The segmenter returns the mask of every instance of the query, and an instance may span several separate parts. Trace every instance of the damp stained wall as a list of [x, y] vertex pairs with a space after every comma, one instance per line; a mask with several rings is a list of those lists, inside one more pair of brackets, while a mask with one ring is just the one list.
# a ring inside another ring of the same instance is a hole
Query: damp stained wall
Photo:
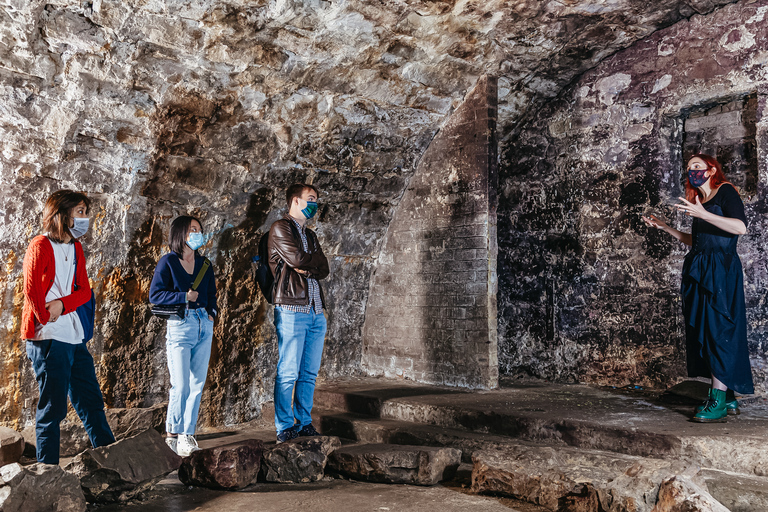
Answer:
[[710, 151], [723, 162], [726, 173], [742, 191], [750, 228], [738, 245], [745, 272], [749, 349], [757, 388], [766, 390], [766, 288], [768, 261], [765, 254], [768, 171], [766, 88], [768, 81], [768, 1], [749, 1], [726, 7], [708, 16], [697, 16], [660, 31], [609, 58], [583, 76], [537, 114], [519, 133], [501, 148], [499, 225], [499, 371], [506, 376], [534, 375], [551, 379], [621, 385], [667, 386], [685, 377], [684, 338], [679, 286], [685, 247], [662, 232], [643, 225], [640, 215], [658, 213], [679, 229], [690, 229], [690, 223], [671, 208], [682, 194], [683, 165], [692, 151]]

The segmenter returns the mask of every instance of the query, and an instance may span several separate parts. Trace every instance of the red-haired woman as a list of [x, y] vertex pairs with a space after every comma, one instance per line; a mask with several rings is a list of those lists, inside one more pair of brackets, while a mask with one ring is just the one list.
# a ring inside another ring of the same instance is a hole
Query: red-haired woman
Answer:
[[103, 399], [96, 376], [93, 359], [86, 346], [87, 336], [76, 309], [90, 300], [91, 290], [86, 270], [84, 253], [79, 238], [87, 232], [89, 224], [88, 211], [90, 201], [84, 194], [68, 190], [59, 190], [48, 198], [44, 208], [42, 224], [44, 234], [33, 238], [27, 250], [23, 264], [24, 286], [24, 303], [21, 334], [39, 386], [39, 397], [36, 413], [36, 452], [38, 461], [48, 464], [59, 464], [60, 422], [66, 417], [68, 396], [82, 421], [93, 446], [97, 447], [114, 443], [115, 439], [105, 416]]
[[711, 377], [712, 383], [708, 400], [696, 410], [693, 420], [699, 422], [725, 422], [727, 414], [740, 414], [733, 391], [749, 394], [754, 392], [746, 335], [746, 312], [743, 285], [743, 270], [736, 248], [739, 236], [747, 233], [747, 223], [742, 202], [736, 189], [725, 178], [721, 166], [714, 157], [697, 153], [687, 163], [686, 196], [676, 208], [693, 218], [692, 233], [684, 233], [670, 227], [663, 221], [652, 215], [642, 218], [648, 225], [665, 231], [692, 248], [684, 260], [681, 289], [686, 327], [687, 363], [689, 377]]

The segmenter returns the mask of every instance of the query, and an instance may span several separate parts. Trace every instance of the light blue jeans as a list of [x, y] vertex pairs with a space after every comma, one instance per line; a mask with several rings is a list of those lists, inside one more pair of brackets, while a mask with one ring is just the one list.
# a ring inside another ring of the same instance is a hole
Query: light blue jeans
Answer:
[[[324, 314], [292, 312], [277, 306], [274, 312], [274, 320], [277, 332], [279, 357], [278, 361], [274, 395], [275, 411], [275, 425], [278, 432], [294, 427], [300, 428], [311, 423], [311, 413], [316, 380], [320, 365], [327, 326]], [[293, 395], [293, 411], [291, 405]]]
[[166, 429], [167, 433], [194, 435], [195, 433], [203, 387], [206, 380], [211, 349], [213, 330], [213, 322], [209, 320], [207, 311], [203, 308], [187, 310], [185, 319], [167, 319], [166, 347], [171, 386], [166, 421]]

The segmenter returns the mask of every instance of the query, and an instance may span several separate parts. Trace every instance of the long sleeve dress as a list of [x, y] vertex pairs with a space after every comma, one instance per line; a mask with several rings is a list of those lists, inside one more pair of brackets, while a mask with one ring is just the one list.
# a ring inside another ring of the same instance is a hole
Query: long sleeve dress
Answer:
[[[747, 342], [746, 315], [742, 265], [736, 250], [739, 236], [724, 231], [696, 217], [692, 227], [692, 246], [684, 261], [681, 288], [686, 326], [687, 366], [689, 377], [709, 377], [713, 375], [730, 389], [740, 393], [750, 394], [754, 392]], [[743, 203], [734, 187], [729, 184], [722, 184], [714, 197], [702, 205], [709, 212], [723, 217], [740, 219], [747, 225]]]

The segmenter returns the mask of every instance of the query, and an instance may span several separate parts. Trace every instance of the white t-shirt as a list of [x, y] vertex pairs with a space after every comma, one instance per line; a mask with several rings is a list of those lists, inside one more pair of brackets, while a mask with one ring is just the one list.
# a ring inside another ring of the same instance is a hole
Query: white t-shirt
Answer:
[[[46, 303], [66, 296], [72, 293], [75, 274], [75, 247], [73, 243], [61, 243], [55, 242], [49, 238], [55, 257], [55, 279], [45, 299]], [[84, 332], [76, 310], [62, 315], [54, 322], [48, 322], [45, 326], [36, 322], [34, 340], [44, 340], [51, 339], [65, 343], [78, 344], [83, 342]]]

